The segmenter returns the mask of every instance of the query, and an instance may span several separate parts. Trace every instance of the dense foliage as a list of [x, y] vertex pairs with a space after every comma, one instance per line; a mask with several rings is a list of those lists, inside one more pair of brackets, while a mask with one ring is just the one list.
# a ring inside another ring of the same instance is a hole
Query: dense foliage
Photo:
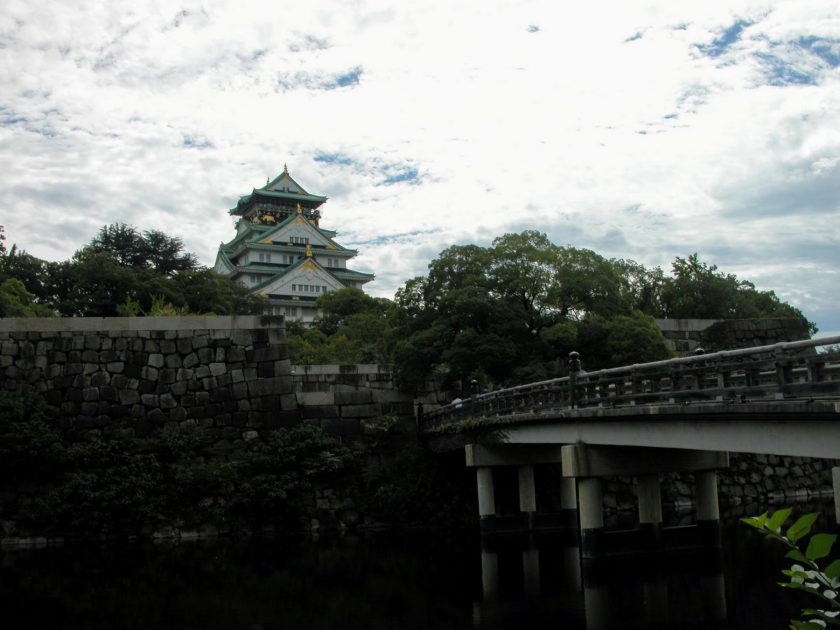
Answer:
[[321, 296], [318, 303], [322, 316], [312, 329], [291, 326], [287, 329], [294, 363], [336, 363], [386, 361], [394, 364], [403, 387], [409, 390], [422, 384], [431, 375], [440, 375], [447, 386], [462, 386], [474, 379], [486, 388], [564, 375], [569, 351], [579, 351], [586, 370], [667, 358], [671, 354], [653, 318], [791, 318], [801, 321], [803, 330], [815, 331], [799, 310], [781, 301], [772, 291], [757, 291], [753, 285], [700, 260], [696, 254], [674, 260], [671, 277], [658, 268], [648, 269], [635, 261], [605, 258], [590, 250], [555, 245], [537, 231], [501, 235], [488, 247], [457, 245], [448, 248], [430, 263], [427, 276], [413, 278], [397, 291], [394, 302], [368, 297], [355, 288]]
[[[337, 503], [345, 503], [348, 510], [383, 522], [421, 524], [466, 520], [471, 516], [471, 489], [460, 458], [441, 460], [416, 443], [412, 425], [407, 429], [390, 416], [367, 423], [372, 427], [367, 436], [348, 442], [324, 433], [318, 426], [307, 424], [270, 431], [245, 441], [237, 431], [227, 440], [196, 427], [185, 431], [171, 426], [140, 439], [131, 428], [114, 425], [68, 439], [39, 396], [0, 392], [0, 536], [26, 533], [100, 535], [149, 534], [163, 528], [195, 529], [209, 526], [233, 532], [271, 525], [294, 531], [309, 527], [309, 518], [333, 518]], [[317, 491], [328, 489], [336, 496], [328, 511], [319, 505]], [[11, 522], [18, 531], [2, 531]]]
[[799, 547], [811, 533], [812, 526], [819, 517], [818, 513], [804, 514], [785, 530], [784, 526], [792, 514], [792, 508], [782, 508], [770, 515], [766, 512], [760, 516], [741, 518], [742, 522], [752, 527], [766, 537], [780, 543], [788, 549], [785, 557], [795, 562], [789, 568], [782, 571], [788, 581], [778, 583], [783, 587], [807, 593], [818, 608], [803, 608], [802, 613], [806, 620], [791, 620], [790, 630], [810, 630], [840, 625], [840, 558], [825, 564], [837, 538], [836, 534], [818, 533], [811, 535], [806, 546]]
[[103, 227], [90, 243], [79, 250], [68, 261], [52, 262], [39, 259], [14, 246], [0, 252], [0, 316], [22, 316], [58, 314], [64, 316], [131, 316], [149, 314], [248, 314], [261, 312], [264, 307], [262, 299], [249, 294], [246, 288], [199, 265], [194, 255], [185, 251], [182, 240], [152, 229], [141, 234], [134, 227], [119, 223]]
[[309, 424], [275, 431], [251, 441], [219, 441], [198, 429], [184, 433], [175, 428], [138, 439], [132, 430], [115, 426], [78, 441], [66, 441], [54, 420], [46, 414], [42, 398], [0, 392], [0, 487], [4, 497], [16, 497], [17, 504], [0, 504], [2, 519], [11, 519], [23, 528], [43, 532], [98, 534], [136, 533], [164, 525], [190, 528], [209, 524], [224, 529], [268, 524], [295, 525], [295, 519], [311, 514], [314, 504], [314, 487], [361, 465], [361, 447], [346, 445]]

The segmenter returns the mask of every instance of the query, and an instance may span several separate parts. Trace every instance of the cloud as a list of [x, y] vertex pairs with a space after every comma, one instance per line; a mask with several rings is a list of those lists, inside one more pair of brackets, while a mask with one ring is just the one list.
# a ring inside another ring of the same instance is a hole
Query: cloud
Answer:
[[282, 171], [284, 161], [307, 191], [328, 196], [322, 225], [338, 230], [338, 242], [359, 244], [353, 267], [378, 274], [369, 291], [387, 297], [449, 245], [473, 242], [485, 245], [504, 232], [538, 228], [555, 241], [667, 268], [675, 256], [704, 251], [766, 288], [772, 288], [829, 321], [839, 263], [831, 258], [839, 176], [834, 156], [840, 155], [840, 10], [828, 0], [777, 0], [768, 11], [750, 0], [712, 1], [688, 9], [679, 3], [616, 3], [607, 21], [598, 6], [511, 3], [498, 0], [450, 5], [421, 1], [408, 7], [318, 0], [296, 7], [293, 20], [285, 7], [248, 0], [217, 0], [186, 10], [160, 0], [146, 2], [80, 0], [72, 4], [11, 3], [0, 17], [3, 94], [0, 98], [0, 197], [8, 239], [49, 260], [67, 258], [107, 223], [122, 221], [180, 236], [205, 264], [212, 264], [219, 241], [230, 241], [234, 228], [227, 212], [239, 197]]

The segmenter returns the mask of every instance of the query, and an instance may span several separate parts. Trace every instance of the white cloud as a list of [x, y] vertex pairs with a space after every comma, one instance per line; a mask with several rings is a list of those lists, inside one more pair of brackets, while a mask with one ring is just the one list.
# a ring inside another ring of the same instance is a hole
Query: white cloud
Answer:
[[[234, 234], [226, 209], [288, 163], [293, 175], [313, 192], [329, 195], [323, 224], [339, 231], [339, 242], [359, 243], [358, 269], [378, 273], [370, 291], [387, 296], [449, 244], [487, 242], [506, 231], [536, 227], [558, 241], [667, 268], [674, 256], [708, 252], [712, 261], [794, 301], [811, 316], [838, 323], [826, 296], [837, 291], [838, 262], [827, 253], [838, 248], [837, 157], [840, 153], [840, 12], [834, 2], [609, 3], [589, 6], [499, 0], [464, 3], [311, 2], [299, 6], [215, 0], [189, 3], [76, 2], [71, 5], [7, 2], [0, 20], [2, 96], [0, 100], [0, 197], [8, 237], [33, 253], [53, 260], [68, 257], [104, 224], [120, 220], [181, 236], [206, 264], [212, 263], [218, 243]], [[333, 154], [350, 161], [318, 161]]]

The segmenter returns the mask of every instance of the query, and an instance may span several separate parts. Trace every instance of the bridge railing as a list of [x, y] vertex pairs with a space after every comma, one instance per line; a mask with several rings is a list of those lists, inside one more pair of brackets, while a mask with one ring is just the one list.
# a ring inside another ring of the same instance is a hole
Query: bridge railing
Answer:
[[840, 392], [840, 336], [724, 351], [586, 372], [581, 369], [576, 352], [571, 355], [569, 376], [478, 394], [424, 415], [419, 421], [421, 431], [467, 419], [533, 413], [551, 410], [636, 405], [686, 404], [692, 402], [715, 401], [744, 402], [748, 401], [835, 396]]

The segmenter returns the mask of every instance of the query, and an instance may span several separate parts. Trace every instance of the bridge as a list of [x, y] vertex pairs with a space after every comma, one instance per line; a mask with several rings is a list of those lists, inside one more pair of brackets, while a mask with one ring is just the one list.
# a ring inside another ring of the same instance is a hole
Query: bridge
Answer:
[[[698, 527], [713, 538], [719, 526], [716, 470], [728, 466], [728, 452], [756, 453], [840, 459], [840, 336], [705, 354], [701, 351], [687, 357], [586, 372], [577, 353], [570, 353], [569, 376], [478, 394], [419, 417], [419, 432], [430, 440], [458, 437], [465, 445], [467, 465], [476, 468], [480, 514], [485, 532], [493, 529], [495, 511], [492, 471], [495, 466], [518, 466], [520, 509], [532, 521], [536, 510], [533, 465], [545, 463], [561, 464], [563, 474], [562, 503], [568, 517], [579, 521], [584, 556], [600, 554], [603, 524], [601, 478], [608, 476], [636, 476], [641, 530], [649, 542], [657, 542], [663, 534], [659, 474], [671, 471], [694, 472]], [[837, 517], [840, 524], [840, 468], [833, 469]]]

